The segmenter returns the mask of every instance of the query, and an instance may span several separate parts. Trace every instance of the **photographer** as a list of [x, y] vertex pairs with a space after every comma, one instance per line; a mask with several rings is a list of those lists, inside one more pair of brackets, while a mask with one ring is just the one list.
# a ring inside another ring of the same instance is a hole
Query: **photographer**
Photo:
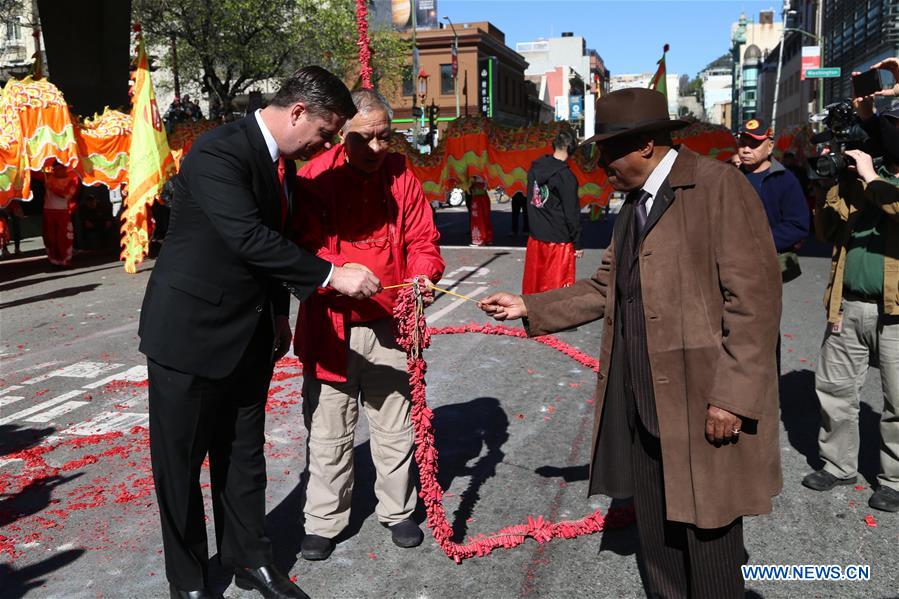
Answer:
[[[883, 166], [876, 168], [870, 154], [858, 149], [844, 150], [850, 166], [841, 172], [837, 183], [817, 205], [814, 228], [820, 240], [833, 244], [831, 279], [825, 295], [828, 324], [816, 374], [816, 391], [820, 401], [822, 422], [819, 434], [819, 451], [825, 467], [806, 476], [801, 483], [819, 492], [856, 482], [859, 444], [859, 392], [872, 356], [879, 365], [885, 399], [880, 424], [881, 442], [879, 484], [868, 505], [876, 509], [893, 512], [899, 511], [899, 109], [876, 115], [872, 96], [852, 100], [862, 126], [883, 151]], [[899, 72], [899, 61], [893, 59], [874, 66]]]

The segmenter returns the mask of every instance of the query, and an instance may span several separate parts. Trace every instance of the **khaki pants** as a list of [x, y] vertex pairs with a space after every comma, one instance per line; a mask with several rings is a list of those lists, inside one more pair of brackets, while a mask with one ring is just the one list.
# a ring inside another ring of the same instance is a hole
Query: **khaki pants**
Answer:
[[865, 380], [870, 356], [876, 357], [879, 364], [884, 398], [880, 424], [881, 442], [880, 456], [881, 466], [878, 482], [883, 485], [899, 491], [899, 317], [884, 316], [877, 304], [855, 301], [844, 301], [841, 333], [826, 332], [816, 375], [816, 390], [821, 406], [822, 425], [819, 434], [819, 448], [821, 457], [825, 462], [825, 470], [837, 477], [844, 478], [856, 475], [859, 445], [859, 391]]
[[404, 351], [396, 343], [390, 318], [349, 326], [347, 383], [328, 383], [310, 377], [304, 384], [304, 418], [308, 431], [308, 474], [304, 508], [306, 533], [334, 539], [349, 523], [353, 481], [353, 460], [354, 432], [358, 417], [358, 405], [361, 399], [369, 422], [371, 454], [376, 471], [375, 493], [378, 500], [376, 511], [380, 522], [390, 525], [410, 517], [416, 505], [415, 489], [410, 476], [414, 437], [411, 422], [411, 398]]

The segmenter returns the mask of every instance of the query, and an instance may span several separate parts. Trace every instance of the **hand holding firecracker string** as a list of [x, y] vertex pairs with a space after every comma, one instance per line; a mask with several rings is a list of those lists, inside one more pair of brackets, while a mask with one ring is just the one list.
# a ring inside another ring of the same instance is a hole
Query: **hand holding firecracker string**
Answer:
[[[407, 368], [412, 394], [412, 420], [415, 438], [415, 459], [419, 469], [420, 487], [419, 495], [424, 502], [427, 516], [427, 525], [431, 530], [434, 538], [445, 554], [458, 563], [467, 558], [485, 556], [498, 548], [511, 548], [524, 543], [527, 538], [532, 538], [541, 544], [555, 538], [571, 538], [629, 525], [634, 519], [633, 507], [612, 508], [604, 515], [598, 510], [578, 520], [552, 522], [541, 517], [528, 516], [526, 522], [506, 527], [489, 535], [481, 535], [464, 543], [453, 542], [454, 531], [449, 523], [442, 503], [444, 492], [437, 479], [438, 455], [434, 437], [433, 412], [427, 405], [425, 376], [427, 365], [422, 353], [430, 344], [431, 334], [477, 333], [527, 338], [524, 331], [500, 325], [476, 324], [438, 329], [428, 328], [424, 315], [423, 295], [431, 288], [444, 291], [435, 287], [424, 277], [417, 277], [411, 281], [392, 287], [400, 290], [394, 309], [395, 330], [397, 341], [407, 354]], [[598, 362], [590, 356], [552, 336], [546, 335], [532, 340], [557, 350], [594, 370], [598, 369]]]

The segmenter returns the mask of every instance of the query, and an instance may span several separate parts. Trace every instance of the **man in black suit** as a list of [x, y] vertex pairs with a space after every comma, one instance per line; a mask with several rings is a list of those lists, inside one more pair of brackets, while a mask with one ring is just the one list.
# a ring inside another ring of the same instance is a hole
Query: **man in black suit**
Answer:
[[172, 597], [213, 598], [207, 587], [207, 538], [199, 476], [202, 463], [208, 452], [217, 546], [222, 562], [234, 569], [238, 587], [257, 590], [266, 598], [307, 597], [299, 588], [274, 568], [270, 542], [264, 531], [266, 472], [263, 452], [266, 397], [275, 361], [290, 348], [289, 292], [302, 299], [323, 285], [354, 298], [371, 297], [381, 286], [368, 270], [335, 266], [299, 248], [281, 234], [288, 217], [296, 159], [309, 157], [329, 142], [356, 110], [346, 87], [336, 76], [319, 67], [303, 67], [286, 80], [268, 107], [198, 138], [186, 157], [175, 180], [170, 228], [146, 290], [140, 321], [141, 350], [148, 358], [151, 457], [162, 526], [167, 576]]

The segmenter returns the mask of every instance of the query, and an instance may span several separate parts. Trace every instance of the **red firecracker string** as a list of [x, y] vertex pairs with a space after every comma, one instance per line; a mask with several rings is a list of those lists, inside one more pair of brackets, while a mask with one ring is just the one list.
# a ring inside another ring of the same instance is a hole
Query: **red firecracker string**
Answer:
[[[412, 419], [416, 443], [415, 458], [418, 466], [421, 486], [419, 494], [425, 504], [428, 526], [443, 551], [457, 563], [468, 558], [487, 555], [497, 548], [511, 548], [521, 544], [529, 537], [541, 544], [555, 538], [570, 538], [602, 531], [606, 528], [619, 528], [629, 525], [634, 519], [633, 507], [613, 508], [603, 517], [600, 509], [576, 521], [552, 522], [543, 518], [529, 516], [526, 523], [505, 527], [492, 534], [472, 539], [465, 543], [452, 542], [453, 532], [442, 503], [444, 492], [437, 479], [438, 465], [438, 453], [434, 442], [433, 411], [427, 406], [425, 377], [428, 366], [421, 352], [429, 346], [431, 335], [448, 334], [476, 333], [527, 338], [524, 331], [506, 326], [474, 323], [455, 327], [427, 328], [421, 299], [427, 285], [420, 281], [415, 285], [401, 288], [394, 308], [395, 330], [398, 342], [407, 354], [407, 365], [412, 395]], [[532, 339], [561, 352], [594, 371], [598, 370], [598, 360], [552, 336], [545, 336]]]
[[372, 77], [373, 71], [371, 63], [373, 53], [371, 47], [371, 43], [368, 33], [368, 0], [356, 0], [356, 21], [358, 36], [357, 45], [359, 49], [360, 73], [362, 87], [368, 89], [372, 89]]

